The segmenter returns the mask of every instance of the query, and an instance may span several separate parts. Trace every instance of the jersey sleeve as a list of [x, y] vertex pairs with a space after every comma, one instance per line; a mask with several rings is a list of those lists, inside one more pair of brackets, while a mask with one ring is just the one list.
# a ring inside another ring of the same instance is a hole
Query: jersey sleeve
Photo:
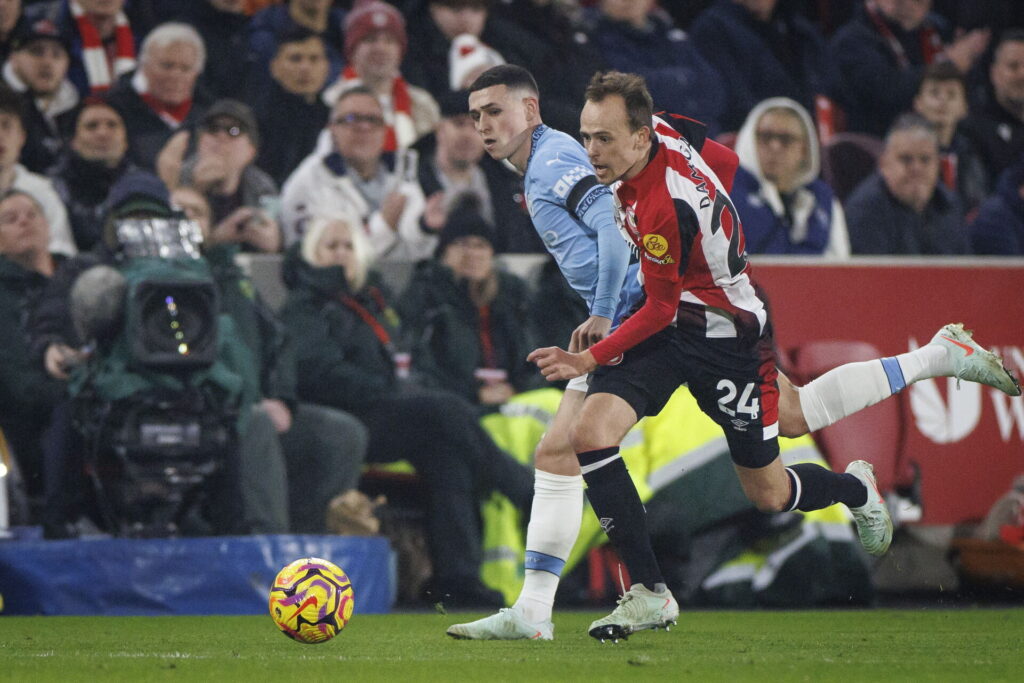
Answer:
[[674, 200], [663, 208], [650, 222], [651, 228], [642, 235], [639, 251], [644, 283], [645, 300], [641, 308], [608, 337], [591, 347], [590, 351], [597, 362], [604, 365], [672, 323], [675, 319], [683, 286], [685, 268], [689, 255], [689, 249], [699, 229], [698, 216], [687, 203], [681, 200]]
[[596, 236], [598, 251], [598, 276], [590, 314], [613, 319], [629, 264], [630, 248], [615, 223], [613, 201], [610, 189], [598, 182], [584, 150], [578, 143], [570, 138], [565, 140], [565, 144], [553, 144], [545, 147], [531, 162], [538, 170], [538, 180], [550, 194], [550, 200], [587, 226]]

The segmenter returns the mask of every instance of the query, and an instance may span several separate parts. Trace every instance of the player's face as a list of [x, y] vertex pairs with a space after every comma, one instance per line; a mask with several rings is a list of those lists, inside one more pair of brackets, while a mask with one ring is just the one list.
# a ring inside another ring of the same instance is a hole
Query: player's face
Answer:
[[506, 85], [496, 85], [471, 93], [469, 97], [469, 113], [475, 124], [476, 130], [483, 142], [485, 151], [493, 158], [499, 160], [528, 154], [527, 142], [531, 126], [538, 122], [533, 120], [537, 101], [535, 97], [525, 97], [524, 93], [511, 90]]
[[636, 131], [631, 130], [623, 98], [617, 95], [611, 95], [598, 102], [587, 100], [581, 114], [581, 138], [595, 171], [595, 176], [601, 184], [609, 185], [619, 180], [627, 180], [635, 176], [645, 165], [651, 128], [645, 126]]
[[940, 165], [937, 146], [933, 138], [919, 130], [904, 130], [891, 135], [880, 162], [880, 170], [891, 193], [901, 202], [919, 211], [923, 210], [935, 190], [938, 179]]

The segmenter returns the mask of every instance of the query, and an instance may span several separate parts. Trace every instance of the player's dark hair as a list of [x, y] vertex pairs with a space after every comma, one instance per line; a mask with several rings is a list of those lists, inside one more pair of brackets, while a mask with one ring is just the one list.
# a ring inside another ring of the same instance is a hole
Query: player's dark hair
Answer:
[[527, 69], [513, 64], [503, 64], [491, 68], [482, 73], [469, 87], [468, 92], [473, 93], [492, 86], [503, 85], [510, 89], [523, 88], [539, 96], [539, 89], [535, 79]]
[[620, 96], [624, 101], [630, 129], [635, 132], [645, 126], [651, 127], [653, 112], [653, 101], [643, 78], [639, 75], [614, 71], [596, 73], [590, 81], [585, 92], [586, 101], [601, 102], [607, 97], [614, 95]]
[[921, 85], [929, 81], [945, 82], [954, 81], [959, 83], [966, 88], [966, 81], [963, 73], [950, 61], [937, 61], [927, 66], [922, 74]]

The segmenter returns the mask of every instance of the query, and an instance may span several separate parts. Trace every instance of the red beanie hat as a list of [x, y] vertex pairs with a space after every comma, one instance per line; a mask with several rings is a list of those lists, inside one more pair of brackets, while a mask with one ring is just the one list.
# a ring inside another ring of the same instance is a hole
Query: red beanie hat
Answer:
[[401, 44], [403, 56], [407, 47], [407, 39], [404, 17], [395, 7], [388, 3], [380, 0], [357, 0], [356, 4], [346, 17], [344, 32], [344, 51], [346, 60], [351, 60], [352, 53], [359, 42], [375, 31], [387, 31], [396, 37]]

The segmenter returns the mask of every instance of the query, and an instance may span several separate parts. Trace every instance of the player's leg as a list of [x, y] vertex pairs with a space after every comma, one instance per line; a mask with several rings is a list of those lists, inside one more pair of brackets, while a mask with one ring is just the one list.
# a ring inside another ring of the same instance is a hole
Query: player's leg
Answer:
[[588, 631], [590, 635], [602, 641], [623, 639], [636, 631], [669, 626], [678, 618], [678, 605], [666, 586], [651, 545], [647, 526], [646, 511], [619, 452], [619, 445], [627, 432], [638, 421], [638, 414], [632, 405], [623, 398], [612, 393], [592, 393], [587, 398], [571, 434], [571, 441], [576, 452], [587, 487], [587, 497], [611, 544], [624, 563], [631, 577], [632, 585], [619, 601], [618, 607], [609, 615], [592, 623]]
[[513, 607], [473, 622], [453, 625], [446, 631], [450, 636], [463, 639], [539, 639], [544, 640], [553, 638], [551, 614], [561, 572], [579, 533], [583, 506], [583, 482], [578, 461], [569, 440], [570, 428], [579, 413], [586, 395], [586, 380], [571, 382], [563, 396], [549, 429], [542, 438], [535, 454], [535, 487], [526, 539], [526, 563], [523, 589]]
[[960, 323], [946, 325], [937, 332], [929, 343], [913, 351], [891, 357], [842, 365], [824, 374], [800, 388], [780, 379], [780, 433], [784, 436], [797, 436], [820, 429], [891, 396], [914, 382], [933, 377], [953, 377], [994, 387], [1012, 396], [1021, 395], [1019, 382], [1003, 365], [998, 356], [978, 345]]

